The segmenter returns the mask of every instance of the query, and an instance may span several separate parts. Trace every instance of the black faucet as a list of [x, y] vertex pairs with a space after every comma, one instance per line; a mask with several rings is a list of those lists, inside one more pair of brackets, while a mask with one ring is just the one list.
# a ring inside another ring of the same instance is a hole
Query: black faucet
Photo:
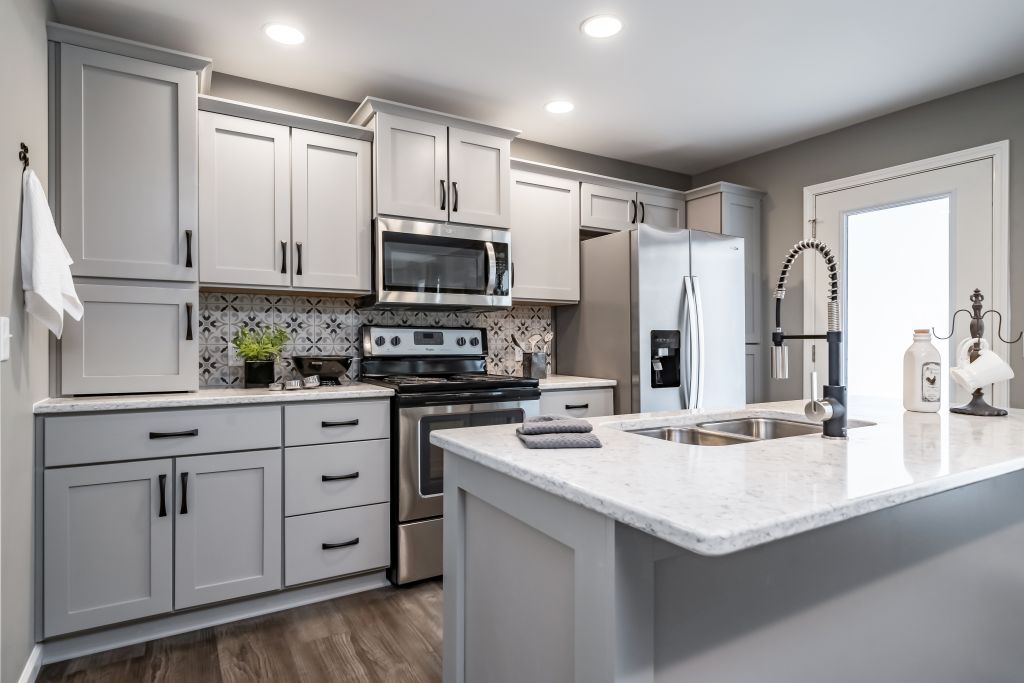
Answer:
[[[800, 241], [792, 247], [784, 260], [775, 292], [775, 328], [772, 334], [771, 373], [774, 379], [788, 379], [788, 350], [783, 344], [786, 339], [826, 339], [828, 346], [828, 383], [823, 389], [823, 399], [810, 401], [804, 410], [807, 417], [823, 422], [823, 437], [833, 439], [847, 439], [847, 388], [841, 384], [842, 354], [842, 333], [840, 327], [839, 270], [836, 257], [826, 244], [816, 239]], [[781, 305], [786, 292], [785, 287], [789, 272], [797, 257], [806, 250], [816, 250], [825, 260], [829, 282], [827, 302], [828, 306], [828, 325], [826, 335], [785, 335], [781, 326]]]

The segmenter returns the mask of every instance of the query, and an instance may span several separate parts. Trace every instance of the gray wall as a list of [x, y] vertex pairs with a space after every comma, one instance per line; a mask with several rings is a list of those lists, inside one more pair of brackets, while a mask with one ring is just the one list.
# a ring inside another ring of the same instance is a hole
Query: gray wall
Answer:
[[46, 21], [52, 10], [48, 0], [5, 0], [0, 3], [0, 62], [7, 65], [0, 73], [0, 92], [6, 93], [0, 111], [0, 130], [4, 133], [0, 161], [0, 315], [11, 317], [11, 361], [0, 363], [0, 559], [0, 680], [5, 683], [17, 681], [33, 646], [32, 518], [33, 502], [33, 443], [32, 404], [47, 394], [47, 331], [25, 315], [18, 258], [20, 209], [21, 167], [16, 158], [17, 143], [23, 141], [30, 147], [32, 166], [46, 187], [48, 141]]
[[[900, 111], [698, 174], [693, 180], [695, 187], [721, 180], [753, 186], [766, 191], [763, 214], [765, 283], [772, 282], [788, 248], [803, 236], [802, 190], [806, 186], [1007, 139], [1011, 149], [1010, 190], [1010, 264], [1024, 263], [1024, 74]], [[801, 397], [802, 360], [799, 353], [791, 353], [791, 372], [789, 381], [768, 380], [768, 400], [779, 400]], [[802, 270], [796, 267], [790, 276], [791, 290], [784, 303], [783, 324], [786, 330], [799, 330], [802, 325]], [[1011, 267], [1011, 317], [1015, 333], [1024, 325], [1024, 270]], [[1024, 408], [1024, 363], [1019, 345], [1012, 348], [1012, 361], [1017, 377], [1011, 384], [1011, 405]], [[766, 334], [775, 316], [765, 315]], [[772, 311], [767, 290], [764, 311]]]
[[[212, 77], [210, 95], [329, 119], [346, 121], [359, 103], [265, 83], [222, 73], [215, 72]], [[512, 156], [533, 161], [676, 189], [688, 189], [692, 186], [690, 177], [682, 174], [522, 139], [515, 139], [512, 144]]]

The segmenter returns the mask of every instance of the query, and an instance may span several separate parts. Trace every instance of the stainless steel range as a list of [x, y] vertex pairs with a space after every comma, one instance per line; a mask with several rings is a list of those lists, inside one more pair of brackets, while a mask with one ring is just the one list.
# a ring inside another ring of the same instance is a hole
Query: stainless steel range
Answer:
[[366, 326], [362, 328], [362, 379], [394, 389], [391, 420], [392, 480], [392, 563], [387, 575], [394, 584], [403, 584], [442, 575], [443, 452], [428, 441], [434, 430], [516, 423], [538, 413], [540, 392], [537, 379], [486, 374], [487, 330], [476, 328], [423, 328]]

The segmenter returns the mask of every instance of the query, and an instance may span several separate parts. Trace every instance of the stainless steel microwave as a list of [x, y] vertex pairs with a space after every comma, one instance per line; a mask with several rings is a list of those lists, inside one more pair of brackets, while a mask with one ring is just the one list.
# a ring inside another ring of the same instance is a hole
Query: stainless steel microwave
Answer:
[[402, 307], [480, 308], [506, 308], [511, 306], [511, 235], [504, 230], [387, 218], [377, 218], [374, 239], [375, 261], [375, 304], [379, 306]]

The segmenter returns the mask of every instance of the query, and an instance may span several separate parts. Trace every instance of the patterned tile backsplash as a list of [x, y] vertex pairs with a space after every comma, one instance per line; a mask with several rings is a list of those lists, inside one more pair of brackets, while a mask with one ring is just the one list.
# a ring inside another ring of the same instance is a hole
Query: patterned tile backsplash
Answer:
[[[525, 342], [531, 335], [553, 332], [552, 308], [540, 306], [516, 306], [511, 309], [485, 312], [392, 310], [360, 309], [353, 299], [325, 297], [201, 292], [198, 319], [200, 368], [200, 384], [209, 387], [242, 386], [243, 367], [229, 365], [229, 343], [239, 326], [255, 327], [275, 324], [287, 329], [291, 340], [284, 350], [282, 363], [278, 368], [279, 377], [298, 378], [289, 361], [289, 356], [311, 354], [360, 355], [360, 327], [365, 324], [416, 326], [483, 327], [488, 331], [488, 371], [493, 374], [522, 375], [521, 363], [516, 360], [510, 334], [517, 333]], [[349, 374], [358, 372], [355, 363]], [[549, 356], [548, 372], [553, 359]]]

